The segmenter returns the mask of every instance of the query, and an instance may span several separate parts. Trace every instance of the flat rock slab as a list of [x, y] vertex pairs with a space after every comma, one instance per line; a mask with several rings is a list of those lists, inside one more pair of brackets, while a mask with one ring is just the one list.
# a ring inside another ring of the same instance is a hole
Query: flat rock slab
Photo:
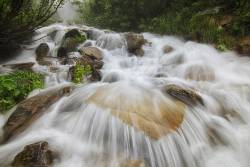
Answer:
[[48, 91], [42, 93], [27, 99], [18, 104], [16, 109], [11, 115], [5, 124], [3, 128], [4, 133], [3, 136], [3, 143], [8, 141], [11, 138], [16, 135], [17, 135], [22, 132], [28, 127], [35, 121], [43, 115], [51, 105], [58, 101], [61, 97], [70, 93], [72, 89], [72, 86], [65, 86], [63, 87]]
[[118, 83], [113, 83], [104, 86], [100, 86], [93, 95], [88, 98], [87, 103], [91, 103], [108, 111], [114, 116], [119, 119], [124, 123], [133, 127], [138, 130], [140, 130], [148, 136], [152, 138], [157, 140], [166, 135], [176, 130], [180, 127], [184, 118], [185, 110], [185, 105], [180, 102], [173, 101], [169, 99], [159, 92], [155, 92], [151, 90], [147, 90], [143, 88], [138, 87], [130, 88], [126, 86], [122, 86]]
[[35, 63], [33, 62], [26, 62], [28, 63], [23, 63], [9, 64], [4, 64], [3, 67], [10, 68], [14, 70], [31, 70]]

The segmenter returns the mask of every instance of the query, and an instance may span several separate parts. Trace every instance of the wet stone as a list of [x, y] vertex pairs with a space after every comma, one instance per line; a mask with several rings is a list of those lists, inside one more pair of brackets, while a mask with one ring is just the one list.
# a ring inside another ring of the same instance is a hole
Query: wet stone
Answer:
[[49, 147], [48, 143], [44, 141], [42, 141], [40, 142], [28, 145], [24, 147], [23, 151], [22, 151], [16, 155], [12, 164], [12, 167], [52, 167], [53, 159], [53, 154]]

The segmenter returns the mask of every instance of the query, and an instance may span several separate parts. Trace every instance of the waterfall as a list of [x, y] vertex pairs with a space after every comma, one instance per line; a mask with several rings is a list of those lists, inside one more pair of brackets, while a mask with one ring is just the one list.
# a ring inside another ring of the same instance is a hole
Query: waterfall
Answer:
[[[70, 96], [64, 97], [50, 107], [46, 113], [22, 133], [7, 143], [0, 146], [0, 166], [8, 167], [15, 156], [26, 145], [43, 140], [48, 141], [51, 149], [58, 153], [60, 158], [53, 163], [53, 167], [120, 167], [124, 166], [167, 167], [248, 167], [250, 163], [250, 65], [250, 59], [246, 57], [240, 57], [232, 51], [220, 52], [211, 46], [184, 40], [170, 36], [160, 36], [148, 33], [142, 33], [148, 43], [143, 46], [144, 56], [140, 57], [128, 52], [126, 41], [122, 34], [88, 27], [95, 38], [87, 40], [85, 43], [89, 42], [102, 51], [104, 65], [101, 70], [102, 80], [98, 82], [81, 84], [76, 87]], [[25, 46], [30, 50], [24, 50], [16, 60], [12, 60], [11, 63], [23, 60], [35, 61], [35, 49], [38, 44], [44, 42], [49, 43], [51, 57], [56, 57], [57, 49], [65, 33], [72, 28], [84, 29], [86, 27], [68, 26], [60, 24], [56, 24], [39, 29], [34, 39], [44, 36], [56, 31], [54, 39], [49, 37], [43, 38], [29, 46]], [[57, 73], [52, 73], [47, 66], [36, 65], [33, 70], [46, 74], [46, 88], [68, 83], [67, 75], [70, 65], [61, 65], [55, 62], [54, 64], [59, 69]], [[165, 85], [174, 85], [194, 91], [202, 100], [196, 105], [190, 105], [179, 101], [164, 93]], [[0, 117], [0, 127], [8, 119], [9, 115]], [[164, 53], [163, 49], [166, 45], [172, 48], [172, 52]], [[71, 56], [78, 56], [75, 51]]]

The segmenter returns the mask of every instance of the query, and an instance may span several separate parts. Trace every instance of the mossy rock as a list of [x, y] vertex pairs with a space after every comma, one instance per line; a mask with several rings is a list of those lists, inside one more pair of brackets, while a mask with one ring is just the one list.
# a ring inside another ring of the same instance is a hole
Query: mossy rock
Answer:
[[69, 52], [73, 52], [77, 51], [77, 46], [83, 43], [87, 40], [87, 37], [85, 33], [81, 33], [78, 29], [73, 29], [69, 31], [65, 34], [65, 35], [62, 41], [62, 43], [58, 50], [58, 52], [57, 56], [60, 57], [67, 57], [67, 55]]

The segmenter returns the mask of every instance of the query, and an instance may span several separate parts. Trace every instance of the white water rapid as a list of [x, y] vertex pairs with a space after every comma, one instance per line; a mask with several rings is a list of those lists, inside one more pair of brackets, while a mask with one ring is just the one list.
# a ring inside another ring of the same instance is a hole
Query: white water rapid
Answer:
[[[21, 151], [24, 146], [43, 140], [48, 142], [51, 149], [59, 154], [59, 158], [53, 162], [53, 167], [131, 167], [135, 166], [146, 167], [249, 167], [250, 163], [250, 57], [241, 57], [232, 52], [219, 52], [211, 46], [183, 40], [169, 36], [160, 36], [144, 33], [144, 38], [151, 43], [142, 46], [145, 52], [143, 57], [129, 56], [123, 37], [118, 33], [109, 32], [93, 29], [95, 40], [87, 40], [102, 50], [104, 66], [101, 70], [102, 78], [100, 82], [80, 84], [69, 97], [64, 97], [48, 109], [47, 113], [38, 120], [22, 133], [7, 143], [0, 146], [0, 167], [9, 167], [15, 155]], [[67, 26], [60, 24], [56, 24], [39, 29], [34, 39], [38, 39], [56, 30], [56, 34], [53, 40], [48, 36], [37, 41], [31, 45], [25, 46], [23, 51], [16, 59], [7, 63], [35, 61], [35, 49], [40, 43], [45, 42], [49, 44], [52, 56], [56, 56], [56, 51], [66, 31], [73, 28], [83, 28], [75, 26]], [[203, 100], [204, 105], [187, 106], [173, 100], [162, 92], [162, 86], [172, 84], [196, 90]], [[36, 64], [34, 70], [46, 74], [46, 88], [68, 84], [67, 73], [70, 65], [60, 65], [56, 61], [53, 66], [58, 66], [59, 70], [55, 73], [50, 72], [49, 67]], [[164, 55], [162, 48], [166, 45], [172, 46], [174, 50]], [[10, 114], [1, 116], [0, 125], [2, 127]], [[166, 113], [166, 118], [159, 118]], [[79, 53], [72, 53], [72, 57]]]

